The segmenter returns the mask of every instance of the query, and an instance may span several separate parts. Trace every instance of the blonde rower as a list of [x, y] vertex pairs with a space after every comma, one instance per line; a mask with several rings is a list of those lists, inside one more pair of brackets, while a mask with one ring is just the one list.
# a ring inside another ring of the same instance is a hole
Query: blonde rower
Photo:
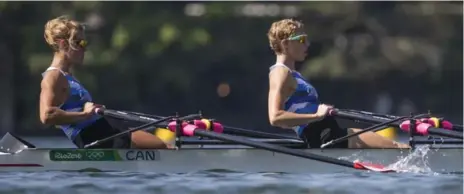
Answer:
[[[268, 37], [270, 45], [276, 55], [276, 63], [270, 67], [269, 80], [268, 112], [271, 125], [286, 128], [290, 128], [294, 129], [298, 136], [307, 142], [311, 148], [318, 148], [323, 144], [331, 140], [354, 133], [361, 129], [341, 128], [333, 117], [328, 115], [328, 110], [334, 107], [320, 103], [318, 94], [314, 86], [309, 83], [299, 72], [295, 70], [295, 63], [304, 61], [307, 54], [309, 43], [301, 22], [291, 19], [285, 19], [273, 23], [268, 32]], [[399, 143], [388, 139], [373, 132], [367, 132], [342, 143], [336, 144], [332, 147], [347, 148], [408, 148], [408, 145]]]
[[[121, 131], [111, 126], [106, 119], [94, 113], [94, 111], [98, 106], [93, 103], [91, 95], [79, 81], [72, 75], [71, 71], [74, 67], [82, 65], [86, 49], [87, 43], [83, 25], [76, 21], [65, 17], [58, 17], [47, 22], [45, 26], [45, 40], [50, 45], [54, 52], [53, 60], [50, 66], [43, 74], [43, 79], [41, 83], [40, 106], [40, 119], [43, 124], [55, 126], [62, 129], [66, 135], [77, 147], [81, 148], [85, 145], [94, 141], [105, 138]], [[126, 136], [109, 141], [98, 146], [98, 148], [166, 148], [167, 145], [159, 138], [151, 133], [143, 131], [136, 131]]]

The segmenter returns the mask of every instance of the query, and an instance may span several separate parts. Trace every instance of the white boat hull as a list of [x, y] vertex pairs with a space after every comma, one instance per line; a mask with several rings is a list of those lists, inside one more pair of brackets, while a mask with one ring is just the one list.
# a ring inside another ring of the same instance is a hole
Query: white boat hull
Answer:
[[[0, 154], [0, 171], [83, 171], [87, 170], [110, 171], [149, 172], [164, 173], [183, 173], [217, 169], [244, 172], [276, 172], [299, 173], [327, 173], [353, 171], [353, 169], [312, 160], [259, 149], [243, 148], [222, 149], [216, 148], [192, 148], [176, 150], [137, 150], [133, 149], [123, 150], [106, 150], [92, 149], [88, 150], [70, 149], [27, 149], [15, 154]], [[364, 162], [373, 162], [388, 166], [408, 156], [413, 158], [409, 165], [414, 165], [424, 169], [428, 168], [434, 172], [442, 173], [463, 172], [463, 148], [441, 148], [437, 150], [430, 149], [425, 156], [412, 157], [410, 150], [388, 149], [323, 149], [308, 149], [304, 151], [352, 161], [358, 159]]]

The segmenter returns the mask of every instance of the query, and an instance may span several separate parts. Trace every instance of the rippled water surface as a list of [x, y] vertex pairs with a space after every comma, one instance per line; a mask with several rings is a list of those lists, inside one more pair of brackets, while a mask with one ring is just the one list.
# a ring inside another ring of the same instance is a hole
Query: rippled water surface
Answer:
[[11, 173], [0, 173], [0, 193], [64, 193], [68, 194], [77, 193], [135, 193], [139, 194], [146, 193], [171, 193], [175, 194], [188, 193], [196, 193], [200, 194], [213, 193], [264, 194], [281, 193], [289, 194], [294, 193], [316, 194], [337, 193], [351, 193], [364, 194], [383, 193], [387, 194], [402, 193], [414, 194], [445, 193], [454, 194], [463, 192], [463, 181], [462, 174], [428, 174], [406, 173], [391, 173], [385, 174], [369, 172], [361, 172], [345, 174], [296, 174], [274, 173], [244, 173], [221, 171], [205, 171], [185, 174], [169, 174], [114, 172], [110, 173], [72, 172]]

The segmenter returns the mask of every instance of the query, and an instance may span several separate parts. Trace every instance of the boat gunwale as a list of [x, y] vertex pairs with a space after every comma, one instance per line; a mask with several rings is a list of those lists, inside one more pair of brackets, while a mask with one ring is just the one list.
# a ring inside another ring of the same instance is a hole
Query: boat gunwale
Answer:
[[[147, 150], [170, 151], [193, 150], [257, 150], [268, 151], [268, 150], [256, 148], [248, 147], [229, 147], [231, 148], [225, 147], [206, 147], [200, 148], [196, 147], [192, 147], [176, 149], [162, 149], [140, 148], [125, 148], [123, 149], [117, 148], [72, 148], [61, 148], [26, 148], [21, 151], [32, 151], [67, 150], [77, 150], [81, 151], [88, 150]], [[400, 150], [409, 151], [413, 149], [407, 148], [323, 148], [325, 149], [319, 148], [292, 148], [290, 149], [305, 150], [320, 150], [321, 152], [333, 150], [351, 150], [368, 151], [391, 150]], [[460, 150], [464, 150], [464, 147], [432, 147], [429, 149], [438, 149], [436, 150], [444, 149], [448, 150], [453, 149]]]

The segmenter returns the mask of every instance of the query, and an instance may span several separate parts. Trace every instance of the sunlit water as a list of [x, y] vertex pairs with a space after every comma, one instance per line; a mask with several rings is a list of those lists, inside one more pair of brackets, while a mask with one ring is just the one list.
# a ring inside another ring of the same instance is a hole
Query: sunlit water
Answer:
[[[45, 193], [49, 194], [56, 193], [63, 194], [84, 193], [88, 194], [95, 193], [134, 193], [138, 194], [149, 193], [191, 194], [196, 193], [200, 194], [215, 193], [260, 194], [291, 194], [295, 193], [314, 194], [342, 194], [346, 193], [361, 194], [373, 194], [377, 193], [388, 194], [463, 194], [463, 173], [443, 174], [431, 172], [421, 158], [426, 157], [429, 148], [422, 148], [395, 163], [390, 165], [390, 167], [401, 170], [401, 173], [379, 173], [363, 171], [351, 173], [301, 174], [273, 173], [248, 173], [224, 171], [205, 171], [177, 174], [114, 172], [41, 172], [37, 173], [11, 172], [0, 173], [0, 193], [14, 194], [18, 193]], [[353, 159], [357, 157], [352, 155]]]

